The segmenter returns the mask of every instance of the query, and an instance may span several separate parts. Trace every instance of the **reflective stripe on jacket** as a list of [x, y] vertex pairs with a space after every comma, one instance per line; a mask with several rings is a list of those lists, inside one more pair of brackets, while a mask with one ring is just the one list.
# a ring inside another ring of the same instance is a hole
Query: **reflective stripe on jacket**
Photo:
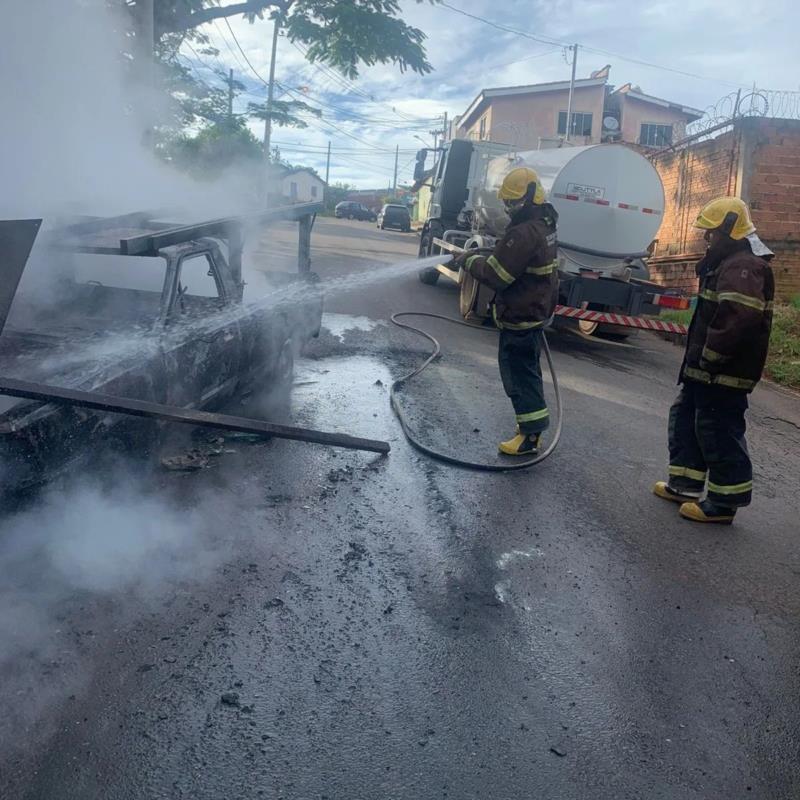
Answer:
[[556, 228], [557, 212], [548, 204], [523, 211], [520, 219], [513, 219], [490, 256], [472, 255], [464, 261], [465, 269], [477, 280], [495, 290], [496, 294], [492, 305], [494, 321], [499, 328], [514, 330], [526, 330], [543, 325], [554, 313], [558, 291], [557, 246]]
[[748, 241], [731, 242], [726, 253], [715, 259], [710, 253], [696, 266], [701, 280], [696, 309], [690, 326], [680, 381], [688, 380], [751, 392], [761, 377], [769, 345], [774, 295], [774, 278], [767, 259], [753, 255]]

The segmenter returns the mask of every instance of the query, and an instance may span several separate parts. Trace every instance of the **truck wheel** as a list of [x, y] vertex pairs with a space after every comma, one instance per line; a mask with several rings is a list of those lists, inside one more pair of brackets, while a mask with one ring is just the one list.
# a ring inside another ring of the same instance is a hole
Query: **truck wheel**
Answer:
[[424, 284], [433, 286], [437, 284], [440, 274], [435, 268], [427, 268], [419, 271], [418, 275], [420, 281]]

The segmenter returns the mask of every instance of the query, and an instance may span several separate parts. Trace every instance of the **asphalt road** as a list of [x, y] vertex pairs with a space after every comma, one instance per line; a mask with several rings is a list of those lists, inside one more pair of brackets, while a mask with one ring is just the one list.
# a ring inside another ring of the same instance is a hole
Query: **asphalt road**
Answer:
[[[272, 405], [269, 414], [322, 428], [389, 440], [393, 450], [387, 458], [288, 442], [229, 439], [209, 468], [194, 474], [168, 473], [124, 462], [110, 475], [70, 478], [28, 508], [3, 516], [0, 797], [45, 800], [152, 798], [334, 800], [713, 798], [800, 798], [800, 592], [799, 528], [800, 412], [799, 398], [762, 384], [752, 397], [749, 437], [756, 470], [756, 498], [730, 528], [699, 529], [649, 492], [666, 467], [666, 420], [681, 349], [644, 333], [630, 347], [588, 342], [565, 333], [551, 337], [564, 403], [564, 435], [556, 455], [532, 472], [486, 475], [428, 462], [407, 445], [388, 407], [388, 383], [423, 358], [427, 344], [386, 324], [391, 311], [418, 309], [457, 315], [455, 288], [422, 286], [411, 269], [384, 280], [388, 264], [415, 256], [417, 236], [379, 231], [367, 223], [317, 220], [313, 267], [332, 288], [324, 330], [298, 365], [290, 406]], [[513, 431], [513, 415], [497, 378], [493, 334], [429, 321], [423, 325], [442, 339], [445, 357], [403, 392], [409, 416], [424, 441], [462, 456], [493, 461], [497, 442]], [[268, 270], [292, 259], [293, 246], [287, 229], [279, 229], [254, 253], [252, 267]], [[248, 408], [267, 408], [268, 399], [249, 399]]]

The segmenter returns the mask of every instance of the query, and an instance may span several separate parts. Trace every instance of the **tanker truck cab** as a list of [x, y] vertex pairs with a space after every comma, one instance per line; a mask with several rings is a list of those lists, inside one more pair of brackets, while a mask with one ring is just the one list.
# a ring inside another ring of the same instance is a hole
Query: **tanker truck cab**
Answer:
[[[453, 139], [434, 151], [434, 163], [428, 171], [424, 170], [429, 149], [418, 151], [414, 177], [417, 185], [427, 186], [431, 191], [429, 209], [420, 236], [419, 258], [442, 252], [434, 241], [449, 233], [448, 240], [465, 243], [472, 234], [474, 225], [473, 216], [474, 201], [476, 194], [484, 184], [489, 163], [492, 158], [511, 152], [510, 145], [494, 142]], [[422, 282], [431, 285], [436, 284], [440, 273], [435, 269], [420, 270], [419, 277]]]
[[[433, 179], [430, 211], [421, 236], [420, 257], [471, 247], [492, 248], [509, 222], [497, 190], [506, 174], [515, 167], [528, 166], [536, 171], [550, 201], [559, 213], [558, 231], [559, 299], [555, 322], [561, 326], [581, 329], [582, 334], [605, 333], [625, 336], [636, 328], [652, 327], [646, 317], [657, 317], [662, 307], [687, 308], [685, 298], [667, 297], [667, 289], [651, 282], [647, 263], [648, 251], [660, 227], [664, 206], [664, 191], [659, 175], [650, 162], [630, 147], [614, 144], [515, 152], [495, 143], [454, 140], [446, 145]], [[419, 272], [422, 283], [435, 284], [441, 273], [459, 282], [461, 289], [461, 314], [468, 318], [485, 318], [493, 293], [478, 284], [469, 276], [441, 267]]]

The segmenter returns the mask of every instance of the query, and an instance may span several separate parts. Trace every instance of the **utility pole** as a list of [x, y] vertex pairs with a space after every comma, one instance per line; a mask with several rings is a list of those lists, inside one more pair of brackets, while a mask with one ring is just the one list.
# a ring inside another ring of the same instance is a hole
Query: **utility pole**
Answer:
[[273, 104], [274, 88], [274, 82], [276, 59], [277, 45], [280, 26], [280, 17], [277, 13], [274, 19], [273, 35], [266, 107], [264, 141], [265, 167], [264, 190], [264, 200], [268, 195], [269, 169], [271, 158], [271, 134], [272, 124], [271, 120]]
[[229, 70], [228, 87], [228, 121], [232, 123], [233, 117], [233, 111], [234, 89], [233, 90], [234, 81], [233, 76], [234, 72], [232, 68]]
[[140, 108], [144, 125], [144, 137], [146, 141], [150, 142], [155, 122], [153, 111], [153, 94], [155, 87], [155, 74], [154, 61], [155, 39], [154, 0], [137, 0], [136, 6], [138, 27], [137, 32], [139, 39], [138, 55], [141, 60], [141, 65], [139, 73], [141, 81], [140, 98]]
[[394, 167], [393, 189], [392, 194], [396, 199], [397, 193], [397, 181], [398, 169], [399, 149], [399, 145], [400, 144], [396, 145], [396, 149]]
[[448, 140], [449, 136], [448, 135], [448, 115], [446, 110], [443, 115], [443, 136], [442, 141], [443, 143]]
[[570, 139], [572, 108], [575, 83], [578, 48], [578, 44], [576, 43], [570, 48], [572, 51], [572, 70], [569, 90], [566, 126], [566, 140], [568, 143]]
[[325, 180], [326, 186], [329, 182], [330, 163], [331, 157], [331, 142], [329, 139], [327, 147], [327, 156], [326, 163]]

